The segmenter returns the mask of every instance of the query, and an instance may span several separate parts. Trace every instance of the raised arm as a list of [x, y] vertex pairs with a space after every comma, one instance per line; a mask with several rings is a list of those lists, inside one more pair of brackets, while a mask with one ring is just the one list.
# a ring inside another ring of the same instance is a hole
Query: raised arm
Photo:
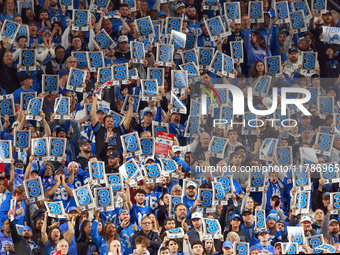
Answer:
[[44, 219], [41, 231], [42, 243], [45, 245], [48, 241], [48, 236], [46, 231], [47, 227], [48, 211], [46, 211], [44, 215]]
[[25, 111], [23, 114], [20, 110], [19, 115], [18, 117], [20, 122], [19, 123], [16, 129], [19, 130], [23, 130], [24, 125], [25, 127], [26, 121], [26, 116], [28, 115], [28, 111]]
[[126, 190], [125, 195], [124, 208], [129, 210], [129, 212], [132, 208], [132, 203], [130, 197], [130, 188], [129, 186], [130, 178], [128, 178], [125, 180], [126, 184]]
[[97, 123], [98, 121], [97, 115], [96, 117], [97, 106], [97, 102], [98, 98], [95, 96], [94, 95], [92, 105], [90, 113], [91, 119], [91, 124], [93, 128]]
[[69, 48], [69, 41], [68, 39], [72, 23], [73, 23], [73, 20], [70, 20], [69, 23], [68, 27], [65, 30], [62, 36], [62, 39], [61, 46], [63, 46], [65, 50]]
[[[129, 130], [131, 121], [132, 121], [133, 110], [134, 100], [132, 97], [129, 97], [128, 104], [129, 102], [129, 108], [126, 114], [125, 113], [125, 118], [123, 124], [123, 126], [125, 130]], [[92, 112], [92, 109], [91, 110]], [[92, 116], [91, 117], [92, 119]]]
[[67, 177], [63, 176], [62, 180], [62, 184], [65, 189], [70, 197], [74, 197], [73, 193], [73, 189], [70, 187], [68, 185], [65, 181], [65, 178]]
[[34, 159], [34, 155], [31, 155], [29, 158], [29, 162], [26, 168], [25, 173], [24, 180], [29, 180], [30, 178], [31, 173], [32, 169], [32, 163]]
[[14, 158], [11, 158], [10, 169], [10, 179], [8, 187], [7, 186], [8, 191], [12, 192], [13, 191], [14, 181], [15, 175]]
[[58, 178], [55, 185], [49, 189], [48, 188], [47, 193], [51, 196], [53, 195], [61, 184], [61, 182], [59, 178]]
[[118, 12], [116, 13], [120, 16], [120, 20], [122, 24], [123, 28], [120, 32], [122, 35], [126, 35], [130, 32], [130, 28], [123, 18], [121, 16], [120, 12]]
[[75, 217], [71, 217], [68, 213], [67, 215], [68, 223], [68, 230], [63, 234], [65, 239], [66, 239], [69, 244], [71, 244], [71, 243], [73, 239], [73, 237], [75, 233], [74, 229], [75, 225], [75, 221], [76, 221]]
[[44, 114], [41, 110], [40, 115], [42, 119], [42, 122], [45, 133], [43, 137], [50, 137], [51, 135], [51, 131], [50, 127], [47, 122], [45, 116], [45, 112]]
[[95, 33], [98, 33], [100, 31], [102, 27], [102, 23], [105, 15], [105, 11], [103, 10], [101, 13], [100, 19], [98, 21], [95, 25]]

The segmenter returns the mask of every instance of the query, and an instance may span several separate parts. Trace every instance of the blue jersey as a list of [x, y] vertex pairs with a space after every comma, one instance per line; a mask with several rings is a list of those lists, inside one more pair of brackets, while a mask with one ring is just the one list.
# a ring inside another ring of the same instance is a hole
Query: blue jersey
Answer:
[[275, 195], [279, 197], [281, 201], [281, 208], [284, 212], [285, 210], [285, 206], [283, 198], [283, 188], [285, 184], [284, 182], [279, 179], [278, 180], [276, 183], [273, 183], [268, 180], [266, 184], [267, 188], [268, 188], [267, 193], [266, 210], [268, 211], [272, 209], [271, 205], [270, 204], [271, 198]]
[[184, 136], [184, 134], [185, 130], [183, 125], [182, 124], [176, 125], [175, 123], [171, 122], [169, 122], [169, 133], [174, 135], [178, 138]]
[[258, 238], [256, 238], [254, 231], [255, 223], [253, 223], [252, 226], [248, 227], [243, 224], [241, 226], [241, 231], [245, 232], [250, 242], [250, 245], [254, 245], [260, 242]]
[[[73, 236], [71, 243], [69, 246], [69, 253], [67, 254], [77, 254], [77, 246], [75, 237]], [[61, 224], [59, 228], [60, 230], [63, 234], [67, 231], [68, 231], [68, 224], [67, 222], [62, 224]]]
[[66, 15], [63, 15], [63, 13], [61, 9], [61, 7], [57, 13], [55, 10], [51, 9], [50, 5], [48, 8], [51, 25], [52, 24], [56, 22], [61, 22], [62, 26], [63, 26], [62, 29], [66, 29]]
[[[121, 242], [122, 254], [124, 255], [128, 255], [133, 253], [133, 236], [135, 232], [133, 229], [133, 224], [131, 223], [127, 228], [123, 228], [119, 236]], [[141, 230], [141, 228], [137, 225], [138, 230]]]
[[76, 189], [86, 184], [87, 184], [87, 180], [86, 182], [87, 176], [86, 178], [85, 173], [82, 174], [78, 173], [77, 176], [74, 177], [74, 180], [73, 185], [75, 188]]
[[7, 245], [10, 245], [14, 247], [14, 244], [11, 236], [8, 236], [4, 234], [3, 229], [0, 233], [0, 255], [14, 255], [14, 253], [10, 252], [7, 251], [6, 248]]
[[56, 246], [55, 248], [52, 247], [50, 239], [44, 246], [46, 254], [47, 255], [53, 255], [57, 250]]
[[[111, 20], [112, 26], [112, 31], [121, 31], [123, 28], [122, 21], [121, 23], [120, 19], [113, 19]], [[125, 22], [127, 23], [129, 20], [130, 19], [126, 19]]]
[[210, 36], [206, 36], [203, 34], [199, 36], [197, 40], [197, 43], [199, 47], [212, 47], [216, 48], [217, 47], [217, 43], [216, 42], [211, 40]]
[[33, 45], [35, 39], [39, 40], [38, 41], [37, 45], [38, 43], [38, 45], [43, 43], [43, 42], [42, 38], [38, 36], [36, 37], [34, 37], [30, 36], [28, 48], [32, 49], [32, 45]]
[[[3, 13], [0, 14], [0, 19], [2, 23], [3, 24], [6, 19], [12, 21], [14, 20], [14, 15], [10, 14], [6, 14], [5, 17]], [[19, 16], [21, 15], [17, 14], [15, 14]]]
[[160, 196], [164, 193], [160, 192], [156, 192], [154, 191], [150, 194], [146, 193], [146, 199], [144, 203], [145, 205], [149, 207], [153, 210], [158, 207], [158, 203]]
[[104, 211], [100, 213], [100, 217], [103, 221], [104, 225], [109, 224], [107, 223], [112, 223], [116, 225], [117, 225], [121, 224], [119, 223], [118, 214], [121, 208], [117, 207], [116, 206], [115, 210], [111, 211]]
[[[57, 189], [55, 193], [51, 196], [51, 199], [55, 201], [62, 201], [63, 205], [65, 209], [68, 208], [71, 198], [68, 194], [66, 190], [63, 186], [64, 185], [60, 185]], [[74, 189], [74, 186], [71, 184], [67, 184], [70, 188]], [[53, 187], [53, 185], [52, 184], [49, 188]]]
[[143, 216], [147, 215], [147, 214], [152, 212], [152, 210], [151, 208], [147, 206], [141, 207], [135, 204], [133, 204], [130, 212], [131, 218], [130, 220], [131, 224], [137, 223], [140, 227], [141, 225], [141, 220], [145, 217]]
[[183, 203], [186, 205], [187, 209], [187, 218], [190, 219], [191, 219], [191, 217], [190, 208], [193, 207], [194, 203], [197, 199], [197, 196], [195, 196], [195, 199], [191, 199], [186, 196], [184, 196], [183, 199]]
[[[32, 92], [37, 92], [34, 89], [30, 88], [29, 87], [28, 91], [24, 89], [21, 87], [19, 88], [13, 92], [14, 102], [20, 103], [21, 95], [21, 93]], [[24, 101], [25, 103], [25, 100]]]
[[195, 22], [189, 21], [189, 23], [188, 27], [187, 27], [190, 32], [198, 36], [202, 35], [202, 31], [203, 32], [201, 27], [200, 22]]

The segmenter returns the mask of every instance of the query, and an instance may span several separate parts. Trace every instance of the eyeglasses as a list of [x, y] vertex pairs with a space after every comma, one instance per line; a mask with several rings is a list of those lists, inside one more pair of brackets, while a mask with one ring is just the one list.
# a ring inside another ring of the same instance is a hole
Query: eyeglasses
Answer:
[[172, 192], [181, 192], [181, 190], [175, 190]]
[[149, 222], [144, 222], [141, 224], [147, 225], [151, 225], [153, 223]]
[[77, 61], [67, 61], [70, 63], [77, 63]]

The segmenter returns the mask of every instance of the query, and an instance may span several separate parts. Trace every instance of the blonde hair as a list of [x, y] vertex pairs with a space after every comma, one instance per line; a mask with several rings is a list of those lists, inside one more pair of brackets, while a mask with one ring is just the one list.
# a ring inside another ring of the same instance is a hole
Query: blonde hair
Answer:
[[182, 188], [179, 184], [175, 184], [177, 185], [174, 185], [171, 191], [171, 195], [175, 195], [173, 193], [174, 189], [180, 189], [182, 192]]
[[228, 240], [230, 241], [231, 234], [232, 235], [238, 236], [237, 237], [238, 241], [237, 239], [238, 243], [240, 241], [240, 237], [239, 236], [236, 232], [232, 231], [230, 231], [227, 235], [226, 240]]

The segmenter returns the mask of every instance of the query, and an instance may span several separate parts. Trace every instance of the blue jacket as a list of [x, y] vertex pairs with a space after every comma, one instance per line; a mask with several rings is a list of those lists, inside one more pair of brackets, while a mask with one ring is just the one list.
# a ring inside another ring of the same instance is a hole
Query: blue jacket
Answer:
[[250, 34], [250, 29], [246, 29], [245, 35], [244, 38], [244, 45], [247, 52], [248, 62], [248, 66], [254, 66], [255, 62], [258, 60], [265, 62], [263, 58], [272, 56], [271, 52], [268, 48], [268, 52], [267, 52], [263, 49], [261, 47], [257, 47], [257, 49], [255, 50], [252, 45], [250, 39], [251, 39]]
[[[9, 255], [6, 252], [5, 246], [10, 245], [14, 247], [14, 244], [11, 236], [8, 237], [8, 236], [4, 234], [3, 229], [0, 233], [0, 240], [1, 246], [0, 255]], [[14, 255], [14, 253], [10, 252], [9, 253], [10, 255]]]
[[[11, 199], [12, 193], [7, 193], [6, 196], [6, 200], [3, 201], [1, 205], [0, 214], [0, 227], [2, 227], [3, 223], [7, 218], [8, 220], [8, 212], [11, 208], [10, 209]], [[25, 213], [19, 215], [15, 214], [17, 213], [15, 212], [14, 224], [17, 225], [17, 224], [22, 225], [24, 225], [24, 223], [26, 220]], [[26, 210], [26, 205], [24, 200], [22, 203], [21, 201], [21, 206], [24, 210], [24, 213]], [[16, 210], [18, 209], [16, 206]]]
[[103, 255], [107, 254], [109, 247], [108, 243], [107, 242], [104, 237], [100, 236], [98, 233], [98, 226], [99, 222], [95, 220], [92, 222], [91, 233], [91, 238], [92, 238], [94, 243], [96, 244], [100, 251], [99, 255]]

